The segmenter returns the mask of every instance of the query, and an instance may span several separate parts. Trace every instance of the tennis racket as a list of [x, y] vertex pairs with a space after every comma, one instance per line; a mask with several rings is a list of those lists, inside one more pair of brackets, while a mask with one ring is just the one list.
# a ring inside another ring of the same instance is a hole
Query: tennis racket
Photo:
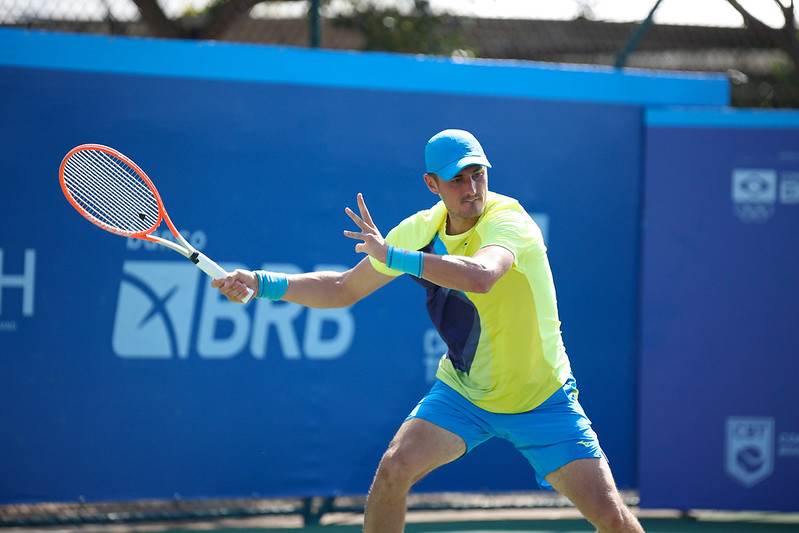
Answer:
[[[78, 212], [95, 225], [114, 234], [158, 243], [188, 258], [204, 272], [214, 279], [224, 278], [229, 274], [209, 258], [192, 247], [189, 243], [177, 230], [167, 213], [158, 191], [146, 173], [130, 159], [113, 148], [97, 144], [84, 144], [74, 148], [67, 153], [60, 165], [59, 176], [61, 187], [67, 199]], [[169, 240], [153, 234], [163, 219], [176, 241]], [[242, 301], [247, 302], [254, 292], [248, 288], [249, 293]]]

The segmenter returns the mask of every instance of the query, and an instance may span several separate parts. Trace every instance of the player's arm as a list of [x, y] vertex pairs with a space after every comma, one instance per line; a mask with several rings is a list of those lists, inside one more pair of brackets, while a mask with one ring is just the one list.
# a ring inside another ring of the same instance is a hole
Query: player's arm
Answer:
[[[497, 245], [490, 245], [481, 249], [471, 257], [455, 255], [422, 254], [422, 264], [421, 277], [442, 287], [468, 292], [483, 293], [488, 292], [498, 280], [508, 272], [513, 265], [514, 255], [509, 249]], [[345, 211], [361, 230], [360, 232], [344, 231], [346, 236], [363, 242], [356, 245], [355, 251], [368, 254], [384, 264], [388, 264], [388, 246], [373, 221], [360, 193], [357, 199], [360, 212], [360, 217], [349, 208]], [[390, 268], [397, 268], [392, 263]], [[412, 252], [417, 255], [422, 252]]]
[[308, 307], [321, 308], [334, 308], [350, 306], [396, 278], [376, 271], [367, 257], [362, 260], [353, 268], [344, 272], [323, 271], [288, 275], [288, 286], [282, 300], [300, 304]]
[[482, 293], [488, 292], [498, 280], [511, 269], [514, 259], [513, 253], [506, 248], [496, 245], [489, 245], [477, 251], [473, 257], [454, 255], [423, 254], [423, 260], [422, 278], [442, 287], [465, 292]]
[[250, 288], [257, 295], [268, 295], [272, 289], [271, 284], [282, 284], [283, 288], [275, 299], [297, 303], [308, 307], [321, 308], [336, 308], [350, 306], [395, 278], [375, 271], [367, 257], [354, 267], [344, 272], [322, 271], [294, 274], [288, 274], [261, 272], [260, 276], [254, 271], [238, 269], [222, 279], [212, 281], [211, 285], [216, 288], [231, 301], [240, 302], [247, 293], [246, 288]]

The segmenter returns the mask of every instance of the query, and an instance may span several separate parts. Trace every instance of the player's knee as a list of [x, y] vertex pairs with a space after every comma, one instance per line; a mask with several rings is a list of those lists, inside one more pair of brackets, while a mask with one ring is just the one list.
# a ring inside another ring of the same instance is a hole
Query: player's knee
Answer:
[[414, 460], [410, 455], [395, 448], [389, 448], [383, 456], [380, 462], [377, 473], [377, 481], [392, 485], [410, 487], [416, 477], [416, 469]]
[[617, 505], [606, 505], [597, 509], [589, 519], [597, 528], [598, 532], [618, 532], [639, 531], [636, 527], [637, 520], [628, 509], [621, 503]]

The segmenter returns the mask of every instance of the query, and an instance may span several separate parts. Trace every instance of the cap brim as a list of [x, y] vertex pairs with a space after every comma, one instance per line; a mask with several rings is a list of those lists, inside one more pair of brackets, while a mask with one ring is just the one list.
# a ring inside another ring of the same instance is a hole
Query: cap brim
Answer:
[[490, 168], [492, 167], [485, 156], [467, 156], [456, 161], [446, 166], [435, 174], [445, 181], [449, 181], [462, 169], [471, 165], [481, 165]]

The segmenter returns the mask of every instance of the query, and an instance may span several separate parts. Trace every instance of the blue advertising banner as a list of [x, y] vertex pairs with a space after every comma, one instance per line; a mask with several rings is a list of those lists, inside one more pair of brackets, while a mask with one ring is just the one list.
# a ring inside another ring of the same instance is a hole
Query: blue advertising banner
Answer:
[[[103, 233], [83, 220], [68, 204], [57, 185], [57, 169], [66, 151], [91, 141], [115, 147], [133, 159], [153, 178], [176, 225], [196, 247], [227, 268], [262, 268], [293, 272], [348, 268], [361, 259], [341, 231], [353, 225], [344, 212], [360, 191], [384, 234], [404, 217], [436, 202], [422, 181], [424, 144], [431, 135], [449, 126], [471, 130], [482, 142], [492, 163], [490, 188], [518, 198], [546, 230], [566, 342], [584, 402], [622, 487], [635, 486], [635, 348], [642, 107], [618, 101], [572, 101], [492, 94], [486, 85], [478, 92], [446, 91], [443, 82], [429, 88], [307, 83], [307, 70], [326, 56], [357, 66], [357, 59], [307, 52], [284, 59], [271, 48], [142, 41], [1, 31], [0, 103], [6, 126], [0, 135], [0, 174], [5, 185], [0, 205], [5, 217], [0, 246], [0, 502], [168, 498], [364, 494], [378, 461], [396, 428], [429, 387], [443, 345], [426, 319], [423, 291], [404, 277], [351, 308], [320, 310], [260, 300], [242, 307], [223, 300], [198, 269], [168, 249]], [[535, 489], [532, 472], [520, 456], [502, 443], [491, 442], [421, 481], [418, 491]], [[257, 72], [283, 72], [281, 80], [245, 76], [244, 56]], [[539, 75], [527, 65], [522, 74], [503, 65], [496, 68], [526, 82]], [[442, 62], [453, 74], [451, 87], [474, 67]], [[713, 89], [699, 101], [724, 98], [718, 78], [707, 79]], [[385, 71], [417, 59], [386, 56]], [[111, 56], [108, 49], [125, 51], [106, 70], [96, 65]], [[83, 64], [59, 63], [59, 58], [80, 56]], [[684, 80], [688, 87], [703, 87], [700, 77]], [[582, 92], [594, 95], [588, 75]], [[382, 64], [371, 55], [360, 66]], [[654, 90], [658, 81], [636, 80]], [[482, 63], [488, 77], [497, 71]]]
[[712, 113], [661, 110], [647, 113], [645, 229], [643, 252], [640, 435], [640, 479], [641, 505], [647, 507], [799, 511], [795, 490], [799, 472], [799, 397], [795, 383], [799, 373], [797, 324], [799, 320], [799, 248], [795, 245], [799, 220], [799, 113], [736, 112]]

